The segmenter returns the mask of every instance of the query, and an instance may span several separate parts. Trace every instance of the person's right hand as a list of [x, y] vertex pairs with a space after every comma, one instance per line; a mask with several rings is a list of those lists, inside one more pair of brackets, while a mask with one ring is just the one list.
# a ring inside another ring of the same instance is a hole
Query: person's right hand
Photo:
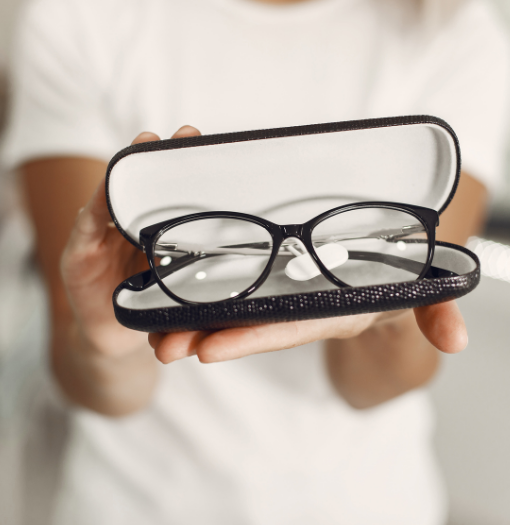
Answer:
[[[79, 214], [61, 260], [61, 270], [63, 279], [74, 315], [74, 338], [78, 337], [78, 343], [82, 343], [89, 349], [105, 356], [121, 357], [148, 346], [146, 334], [128, 329], [119, 324], [115, 317], [112, 302], [112, 295], [116, 287], [124, 280], [148, 267], [146, 256], [126, 240], [113, 224], [107, 207], [104, 180], [97, 188], [93, 196]], [[161, 140], [155, 133], [144, 132], [137, 136], [132, 144]], [[200, 134], [197, 130], [187, 125], [175, 132], [172, 138]]]
[[[74, 329], [79, 343], [106, 356], [120, 357], [147, 346], [145, 334], [127, 329], [118, 323], [115, 317], [112, 304], [112, 294], [116, 287], [128, 277], [148, 267], [145, 256], [125, 239], [113, 225], [107, 206], [103, 180], [87, 204], [79, 213], [68, 243], [61, 260], [61, 270], [63, 279], [74, 315]], [[150, 133], [141, 133], [132, 144], [150, 141], [160, 140], [157, 135]]]

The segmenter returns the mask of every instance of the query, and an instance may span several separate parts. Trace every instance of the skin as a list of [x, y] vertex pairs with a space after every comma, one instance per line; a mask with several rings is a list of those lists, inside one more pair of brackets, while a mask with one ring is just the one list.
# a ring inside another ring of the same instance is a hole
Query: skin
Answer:
[[[408, 311], [266, 325], [209, 332], [190, 332], [171, 334], [150, 334], [148, 344], [146, 335], [126, 329], [116, 322], [111, 302], [112, 291], [121, 281], [147, 266], [145, 256], [125, 240], [111, 224], [104, 193], [105, 164], [94, 159], [78, 158], [53, 158], [30, 162], [22, 168], [27, 205], [36, 227], [38, 257], [49, 287], [53, 322], [52, 364], [57, 381], [69, 399], [80, 405], [105, 415], [123, 416], [141, 409], [149, 402], [158, 380], [156, 359], [165, 364], [196, 354], [202, 363], [222, 361], [259, 353], [294, 347], [316, 340], [328, 339], [326, 359], [331, 380], [337, 391], [355, 408], [369, 408], [426, 383], [432, 377], [438, 362], [436, 347], [445, 353], [456, 353], [467, 345], [466, 328], [457, 307], [453, 302]], [[486, 196], [482, 184], [464, 174], [457, 195], [442, 220], [438, 238], [462, 243], [482, 224]], [[173, 137], [197, 135], [195, 128], [184, 126]], [[160, 139], [152, 133], [141, 133], [133, 143]], [[465, 218], [465, 209], [471, 210], [469, 218]]]

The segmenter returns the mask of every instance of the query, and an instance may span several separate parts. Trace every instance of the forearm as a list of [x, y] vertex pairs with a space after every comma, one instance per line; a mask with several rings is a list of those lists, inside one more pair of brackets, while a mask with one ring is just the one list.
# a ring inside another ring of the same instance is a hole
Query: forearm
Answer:
[[[103, 189], [100, 193], [100, 211], [89, 215], [81, 235], [76, 234], [78, 209], [85, 207], [98, 186], [104, 188], [102, 181], [106, 167], [105, 162], [83, 158], [54, 158], [37, 160], [24, 166], [22, 170], [26, 201], [37, 235], [37, 254], [41, 269], [46, 281], [52, 314], [52, 340], [51, 359], [55, 377], [67, 397], [75, 403], [106, 415], [117, 416], [128, 414], [144, 407], [149, 401], [157, 381], [157, 364], [145, 334], [134, 332], [120, 326], [115, 318], [110, 298], [116, 285], [128, 276], [140, 271], [136, 250], [114, 229], [108, 227], [110, 217], [107, 209]], [[62, 269], [61, 256], [74, 230], [74, 249]], [[97, 228], [97, 236], [90, 240], [90, 232]], [[74, 313], [71, 307], [70, 298], [74, 298]], [[63, 280], [64, 274], [67, 290]]]
[[438, 351], [427, 341], [418, 328], [411, 310], [399, 316], [376, 324], [358, 336], [350, 339], [336, 339], [327, 341], [326, 355], [329, 375], [336, 390], [353, 407], [360, 409], [372, 407], [387, 401], [424, 384], [432, 378], [439, 362]]
[[[358, 336], [350, 339], [328, 341], [327, 358], [329, 372], [336, 389], [355, 408], [365, 408], [379, 404], [426, 383], [433, 375], [438, 365], [439, 355], [434, 347], [421, 333], [427, 328], [428, 337], [438, 349], [448, 352], [453, 348], [464, 347], [463, 330], [457, 330], [460, 316], [455, 314], [455, 309], [448, 309], [445, 304], [428, 311], [416, 312], [416, 320], [411, 312], [406, 312], [403, 317], [376, 324]], [[467, 238], [480, 230], [484, 222], [487, 193], [482, 184], [463, 172], [455, 197], [441, 217], [441, 224], [437, 232], [438, 239], [464, 245]]]
[[158, 380], [157, 362], [151, 349], [148, 344], [131, 350], [127, 355], [115, 349], [108, 355], [98, 349], [80, 333], [78, 326], [74, 323], [67, 323], [55, 329], [53, 337], [52, 364], [54, 375], [61, 389], [72, 402], [101, 414], [111, 416], [124, 416], [144, 408], [149, 403]]

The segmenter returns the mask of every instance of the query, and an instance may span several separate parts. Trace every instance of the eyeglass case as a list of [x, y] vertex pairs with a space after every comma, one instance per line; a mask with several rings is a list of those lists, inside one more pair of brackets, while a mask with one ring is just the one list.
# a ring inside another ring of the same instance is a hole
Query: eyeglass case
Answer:
[[[460, 177], [460, 148], [455, 134], [447, 123], [432, 116], [405, 116], [223, 134], [149, 142], [125, 148], [113, 157], [108, 167], [106, 181], [106, 194], [111, 217], [122, 235], [140, 250], [139, 233], [142, 228], [175, 217], [199, 211], [215, 210], [243, 212], [264, 217], [280, 224], [302, 223], [327, 210], [345, 203], [364, 201], [394, 201], [428, 207], [442, 213], [453, 197]], [[167, 332], [204, 329], [209, 330], [258, 324], [322, 318], [418, 307], [458, 298], [474, 290], [480, 279], [479, 261], [473, 253], [462, 247], [437, 241], [432, 265], [457, 275], [390, 284], [345, 288], [298, 282], [264, 285], [248, 298], [217, 303], [182, 306], [174, 302], [156, 285], [143, 288], [137, 275], [120, 283], [113, 295], [114, 310], [119, 322], [128, 328], [149, 332]]]

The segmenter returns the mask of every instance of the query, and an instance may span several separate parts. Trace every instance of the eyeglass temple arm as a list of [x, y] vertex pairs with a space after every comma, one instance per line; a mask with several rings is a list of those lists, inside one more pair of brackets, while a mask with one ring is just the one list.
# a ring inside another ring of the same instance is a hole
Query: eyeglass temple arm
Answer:
[[[349, 259], [354, 260], [361, 260], [373, 262], [378, 262], [396, 268], [405, 270], [413, 273], [419, 275], [423, 269], [423, 264], [418, 262], [393, 255], [362, 251], [349, 251]], [[197, 255], [191, 254], [182, 257], [174, 261], [169, 265], [163, 267], [159, 265], [158, 269], [161, 279], [179, 270], [188, 266], [200, 258], [213, 257], [221, 254], [205, 254]], [[134, 291], [141, 291], [148, 288], [157, 282], [152, 270], [147, 270], [130, 277], [126, 282], [127, 288]], [[435, 278], [454, 277], [459, 275], [454, 272], [433, 266], [431, 265], [424, 278], [428, 279]]]
[[[201, 245], [194, 245], [190, 243], [159, 243], [155, 244], [155, 248], [160, 248], [169, 252], [199, 253], [214, 254], [227, 254], [262, 255], [261, 250], [266, 250], [269, 255], [272, 251], [270, 242], [252, 242], [241, 244], [209, 247]], [[334, 242], [365, 239], [381, 239], [387, 242], [396, 242], [400, 239], [414, 233], [424, 232], [426, 230], [421, 226], [410, 225], [395, 229], [388, 229], [375, 231], [368, 234], [363, 234], [354, 232], [346, 233], [339, 235], [323, 235], [314, 237], [314, 242]], [[282, 247], [286, 246], [285, 242]]]

